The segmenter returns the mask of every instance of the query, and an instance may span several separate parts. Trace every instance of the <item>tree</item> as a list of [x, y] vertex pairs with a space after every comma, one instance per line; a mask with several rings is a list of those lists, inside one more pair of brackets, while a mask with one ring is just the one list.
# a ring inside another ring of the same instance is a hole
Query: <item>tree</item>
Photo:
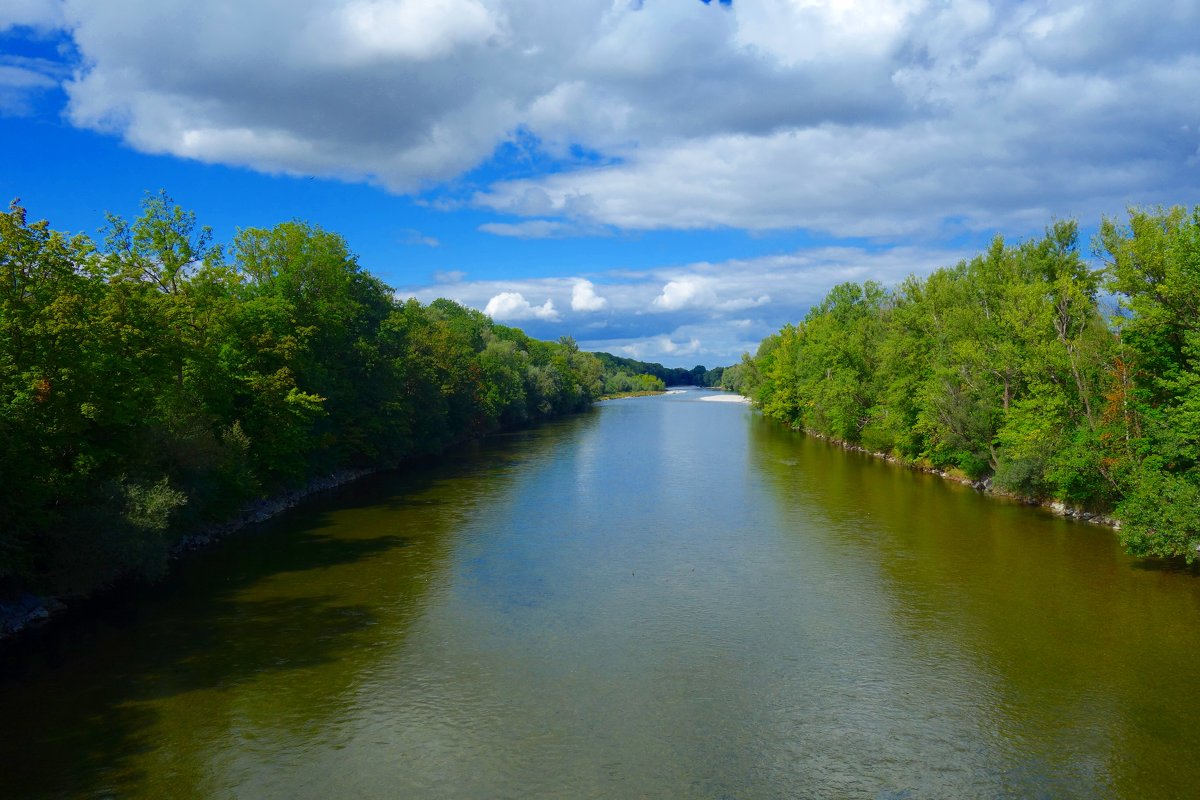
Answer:
[[1200, 206], [1190, 212], [1179, 206], [1168, 210], [1130, 210], [1128, 226], [1105, 219], [1098, 238], [1109, 265], [1109, 289], [1119, 294], [1121, 315], [1116, 320], [1121, 339], [1121, 365], [1128, 364], [1129, 385], [1119, 394], [1128, 422], [1124, 463], [1119, 463], [1130, 489], [1118, 509], [1123, 521], [1122, 538], [1131, 551], [1139, 555], [1180, 556], [1193, 561], [1200, 545], [1200, 520], [1196, 514], [1200, 483]]

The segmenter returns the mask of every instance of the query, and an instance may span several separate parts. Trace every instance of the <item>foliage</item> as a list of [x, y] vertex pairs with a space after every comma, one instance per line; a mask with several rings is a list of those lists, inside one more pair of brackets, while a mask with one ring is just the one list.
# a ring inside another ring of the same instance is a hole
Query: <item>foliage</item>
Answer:
[[1121, 312], [1116, 321], [1120, 335], [1122, 368], [1110, 397], [1107, 438], [1110, 457], [1130, 488], [1117, 508], [1124, 522], [1123, 539], [1133, 553], [1195, 559], [1200, 541], [1200, 277], [1200, 206], [1190, 212], [1178, 207], [1168, 210], [1132, 211], [1126, 227], [1106, 219], [1098, 237], [1110, 269], [1110, 290], [1118, 294]]
[[161, 569], [173, 538], [190, 526], [223, 518], [247, 501], [346, 467], [388, 466], [481, 434], [583, 409], [602, 393], [601, 359], [579, 351], [574, 341], [540, 342], [450, 301], [397, 301], [388, 287], [361, 269], [343, 237], [300, 221], [240, 231], [228, 251], [213, 244], [211, 233], [163, 193], [146, 196], [141, 217], [131, 223], [110, 215], [102, 250], [86, 238], [53, 231], [45, 221], [30, 222], [15, 201], [0, 223], [0, 590], [84, 591], [125, 574], [153, 574]]
[[603, 379], [604, 395], [610, 395], [631, 392], [652, 392], [665, 390], [665, 386], [662, 380], [655, 376], [646, 374], [630, 375], [621, 370], [613, 374], [606, 374]]
[[[716, 385], [715, 378], [719, 378], [719, 372], [714, 378], [704, 366], [698, 365], [690, 370], [680, 367], [668, 368], [658, 363], [645, 362], [601, 352], [593, 353], [602, 366], [605, 381], [621, 372], [628, 376], [648, 375], [661, 381], [664, 387], [685, 385], [704, 386]], [[631, 390], [614, 390], [618, 391], [633, 391]]]
[[[998, 488], [1025, 496], [1117, 513], [1123, 523], [1122, 540], [1134, 554], [1195, 559], [1200, 541], [1200, 290], [1200, 208], [1131, 212], [1127, 226], [1106, 219], [1096, 244], [1106, 263], [1097, 270], [1080, 256], [1075, 222], [1055, 222], [1042, 238], [1010, 246], [998, 237], [984, 254], [921, 278], [911, 277], [891, 292], [871, 283], [839, 285], [797, 325], [788, 325], [762, 342], [756, 355], [724, 371], [723, 385], [751, 395], [767, 416], [837, 439], [976, 478], [991, 477]], [[1106, 319], [1099, 302], [1105, 290], [1120, 303], [1116, 315]]]

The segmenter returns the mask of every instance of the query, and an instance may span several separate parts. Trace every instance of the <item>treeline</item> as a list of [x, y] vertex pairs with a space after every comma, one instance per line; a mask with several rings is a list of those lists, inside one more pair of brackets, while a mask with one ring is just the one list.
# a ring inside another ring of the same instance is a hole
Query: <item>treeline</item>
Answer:
[[623, 374], [629, 377], [650, 376], [661, 382], [663, 387], [680, 386], [714, 386], [719, 385], [722, 369], [707, 370], [703, 365], [698, 365], [689, 370], [681, 367], [668, 368], [658, 363], [638, 361], [634, 359], [616, 356], [608, 353], [599, 352], [594, 354], [600, 359], [606, 376]]
[[538, 341], [448, 300], [397, 302], [388, 286], [361, 269], [341, 236], [301, 222], [241, 230], [227, 249], [215, 245], [191, 215], [162, 194], [146, 198], [143, 215], [132, 223], [110, 216], [103, 244], [53, 231], [46, 222], [30, 222], [16, 203], [0, 217], [0, 594], [26, 588], [57, 593], [85, 591], [123, 574], [161, 571], [176, 533], [227, 517], [245, 503], [338, 470], [387, 466], [487, 432], [585, 408], [601, 393], [602, 363], [567, 337], [555, 343]]
[[1131, 554], [1195, 559], [1200, 541], [1200, 210], [1131, 211], [1127, 224], [1106, 219], [1096, 239], [1097, 269], [1080, 256], [1075, 223], [1056, 223], [1041, 239], [1010, 246], [998, 237], [985, 254], [922, 278], [911, 277], [892, 291], [874, 283], [839, 285], [797, 325], [789, 325], [762, 342], [756, 356], [724, 372], [725, 386], [751, 394], [766, 415], [814, 432], [936, 468], [951, 469], [1017, 495], [1065, 503], [1076, 508], [1114, 513], [1122, 522], [1120, 536]]
[[659, 378], [650, 374], [629, 374], [622, 370], [614, 372], [605, 372], [603, 379], [603, 390], [605, 395], [617, 395], [629, 393], [650, 392], [660, 392], [665, 390], [665, 383]]

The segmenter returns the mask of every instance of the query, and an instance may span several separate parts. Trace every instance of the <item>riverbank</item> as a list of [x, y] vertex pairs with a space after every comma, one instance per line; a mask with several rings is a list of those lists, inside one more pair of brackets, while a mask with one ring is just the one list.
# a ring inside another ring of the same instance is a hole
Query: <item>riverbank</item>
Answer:
[[[333, 489], [381, 470], [375, 469], [343, 470], [314, 478], [302, 487], [286, 491], [268, 498], [261, 498], [249, 503], [231, 517], [220, 522], [207, 524], [181, 536], [170, 549], [169, 560], [174, 561], [189, 552], [209, 546], [219, 540], [244, 528], [264, 522], [293, 507], [312, 495]], [[101, 587], [91, 592], [69, 597], [53, 596], [39, 596], [25, 591], [9, 602], [0, 602], [0, 643], [29, 629], [46, 623], [80, 602], [92, 602], [103, 596], [108, 587]]]
[[[441, 453], [430, 456], [413, 457], [397, 464], [358, 469], [345, 469], [312, 478], [301, 487], [286, 490], [272, 496], [251, 501], [230, 517], [219, 522], [205, 524], [182, 534], [169, 550], [168, 561], [172, 563], [190, 552], [208, 547], [220, 540], [245, 528], [265, 522], [316, 494], [334, 489], [364, 477], [390, 469], [402, 469], [418, 463], [424, 458], [438, 458], [450, 449], [469, 441], [472, 437], [462, 437], [449, 443]], [[98, 602], [112, 589], [112, 585], [101, 585], [75, 595], [38, 595], [28, 591], [19, 592], [12, 600], [0, 601], [0, 645], [32, 628], [43, 625], [80, 603]], [[641, 394], [660, 394], [664, 392], [644, 392]]]
[[[166, 582], [81, 605], [0, 650], [0, 707], [8, 724], [0, 741], [0, 798], [251, 796], [257, 800], [328, 797], [598, 797], [699, 795], [757, 797], [1062, 797], [1066, 800], [1189, 797], [1199, 782], [1200, 696], [1188, 691], [1195, 669], [1200, 569], [1131, 560], [1110, 535], [806, 439], [735, 404], [695, 402], [709, 391], [598, 406], [595, 412], [471, 443], [448, 456], [366, 477], [180, 560]], [[1113, 726], [1137, 764], [1113, 758]]]
[[605, 395], [599, 398], [596, 402], [602, 402], [610, 400], [624, 399], [633, 397], [637, 397], [661, 395], [668, 393], [666, 389], [662, 390], [641, 390], [637, 391], [621, 392]]
[[807, 435], [848, 451], [859, 453], [916, 471], [934, 475], [950, 481], [969, 486], [982, 493], [1044, 509], [1057, 516], [1111, 528], [1115, 531], [1121, 528], [1121, 520], [1108, 515], [1072, 507], [1058, 500], [1046, 500], [1016, 494], [999, 489], [994, 486], [990, 477], [978, 481], [960, 472], [941, 469], [929, 464], [909, 461], [893, 454], [876, 451], [810, 430], [792, 427]]

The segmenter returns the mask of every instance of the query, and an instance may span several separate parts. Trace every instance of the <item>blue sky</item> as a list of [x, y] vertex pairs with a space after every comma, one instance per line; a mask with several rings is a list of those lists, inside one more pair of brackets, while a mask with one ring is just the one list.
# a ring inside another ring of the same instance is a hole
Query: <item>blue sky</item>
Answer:
[[1135, 2], [988, 2], [984, 0], [761, 0], [751, 3], [686, 0], [584, 0], [561, 5], [524, 0], [105, 0], [9, 0], [0, 9], [0, 190], [58, 229], [96, 232], [106, 211], [134, 217], [144, 192], [164, 189], [227, 242], [236, 229], [300, 218], [344, 234], [363, 265], [406, 296], [453, 298], [544, 338], [573, 334], [584, 346], [674, 365], [728, 364], [843, 280], [897, 281], [970, 256], [998, 232], [1011, 240], [1036, 235], [1054, 218], [1078, 218], [1086, 229], [1132, 205], [1195, 204], [1200, 175], [1200, 4], [1158, 2], [1152, 15]]

